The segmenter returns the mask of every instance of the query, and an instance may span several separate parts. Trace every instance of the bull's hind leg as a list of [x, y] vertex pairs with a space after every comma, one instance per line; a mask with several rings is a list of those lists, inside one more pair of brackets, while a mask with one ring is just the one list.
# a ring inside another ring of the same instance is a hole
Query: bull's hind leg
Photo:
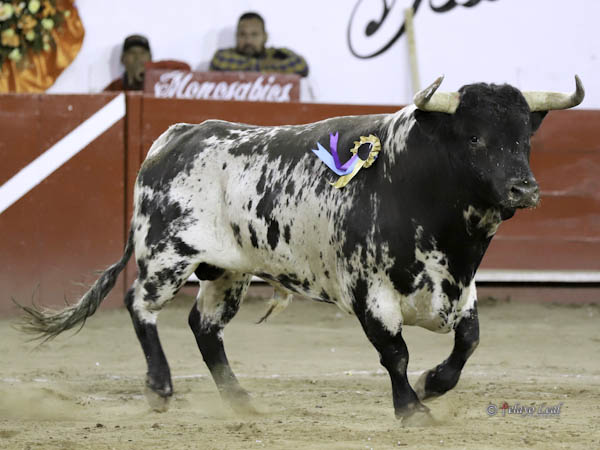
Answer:
[[453, 388], [457, 384], [462, 370], [467, 360], [475, 350], [479, 342], [479, 328], [477, 308], [475, 304], [469, 315], [461, 319], [455, 330], [455, 343], [452, 351], [449, 357], [436, 367], [423, 373], [420, 377], [415, 386], [418, 397], [422, 400], [433, 398], [441, 395]]
[[[236, 314], [250, 282], [251, 276], [241, 273], [226, 272], [217, 279], [202, 281], [196, 302], [189, 315], [189, 324], [194, 334], [203, 358], [208, 367], [222, 397], [233, 409], [239, 412], [254, 412], [248, 393], [241, 387], [229, 364], [223, 345], [223, 330], [225, 326]], [[204, 271], [204, 279], [208, 278], [209, 271]], [[203, 274], [197, 270], [198, 277], [203, 279]]]
[[135, 331], [144, 353], [147, 364], [146, 389], [146, 397], [150, 405], [154, 410], [162, 412], [168, 410], [168, 403], [173, 391], [169, 366], [161, 345], [157, 329], [157, 317], [162, 307], [171, 300], [193, 271], [193, 266], [186, 262], [182, 261], [170, 267], [163, 267], [159, 270], [148, 271], [148, 266], [154, 266], [154, 260], [152, 264], [143, 263], [140, 274], [127, 294], [125, 303], [131, 316]]

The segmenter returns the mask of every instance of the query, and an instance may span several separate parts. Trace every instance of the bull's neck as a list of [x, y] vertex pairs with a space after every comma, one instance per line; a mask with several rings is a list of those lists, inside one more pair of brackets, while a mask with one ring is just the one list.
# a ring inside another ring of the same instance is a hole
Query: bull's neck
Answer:
[[[419, 245], [419, 239], [426, 246], [448, 255], [450, 266], [456, 268], [457, 278], [466, 281], [474, 274], [500, 222], [499, 212], [483, 205], [472, 187], [467, 184], [464, 176], [453, 167], [444, 149], [437, 147], [428, 139], [419, 140], [418, 136], [409, 136], [411, 131], [406, 132], [404, 140], [398, 143], [397, 137], [395, 143], [404, 147], [391, 149], [394, 157], [385, 156], [385, 171], [391, 173], [392, 177], [386, 177], [383, 169], [380, 177], [381, 181], [377, 190], [381, 193], [377, 218], [384, 225], [382, 233], [389, 235], [393, 233], [407, 234], [415, 236], [415, 246]], [[398, 120], [404, 120], [410, 125], [410, 119], [404, 119], [400, 116]], [[401, 240], [398, 251], [404, 251]]]

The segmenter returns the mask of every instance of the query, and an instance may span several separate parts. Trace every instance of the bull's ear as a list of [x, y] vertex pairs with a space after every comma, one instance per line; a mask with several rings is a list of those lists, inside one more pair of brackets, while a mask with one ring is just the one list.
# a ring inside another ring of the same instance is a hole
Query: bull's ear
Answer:
[[532, 134], [534, 134], [537, 130], [548, 112], [549, 111], [537, 111], [531, 113], [531, 126]]

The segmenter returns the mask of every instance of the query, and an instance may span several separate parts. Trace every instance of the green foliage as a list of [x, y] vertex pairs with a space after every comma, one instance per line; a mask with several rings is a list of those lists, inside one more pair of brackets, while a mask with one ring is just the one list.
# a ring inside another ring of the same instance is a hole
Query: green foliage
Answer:
[[0, 1], [0, 67], [8, 60], [12, 60], [18, 63], [20, 67], [24, 67], [29, 52], [38, 53], [44, 51], [50, 51], [56, 44], [52, 33], [63, 24], [67, 12], [59, 11], [56, 6], [56, 0], [35, 0], [21, 1], [17, 0], [5, 1]]

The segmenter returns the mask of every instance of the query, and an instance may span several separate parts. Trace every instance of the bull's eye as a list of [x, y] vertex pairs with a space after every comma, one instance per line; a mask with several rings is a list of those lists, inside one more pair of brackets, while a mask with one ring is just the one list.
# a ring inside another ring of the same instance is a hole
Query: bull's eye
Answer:
[[471, 144], [478, 144], [479, 142], [479, 137], [475, 136], [471, 136], [470, 141]]

